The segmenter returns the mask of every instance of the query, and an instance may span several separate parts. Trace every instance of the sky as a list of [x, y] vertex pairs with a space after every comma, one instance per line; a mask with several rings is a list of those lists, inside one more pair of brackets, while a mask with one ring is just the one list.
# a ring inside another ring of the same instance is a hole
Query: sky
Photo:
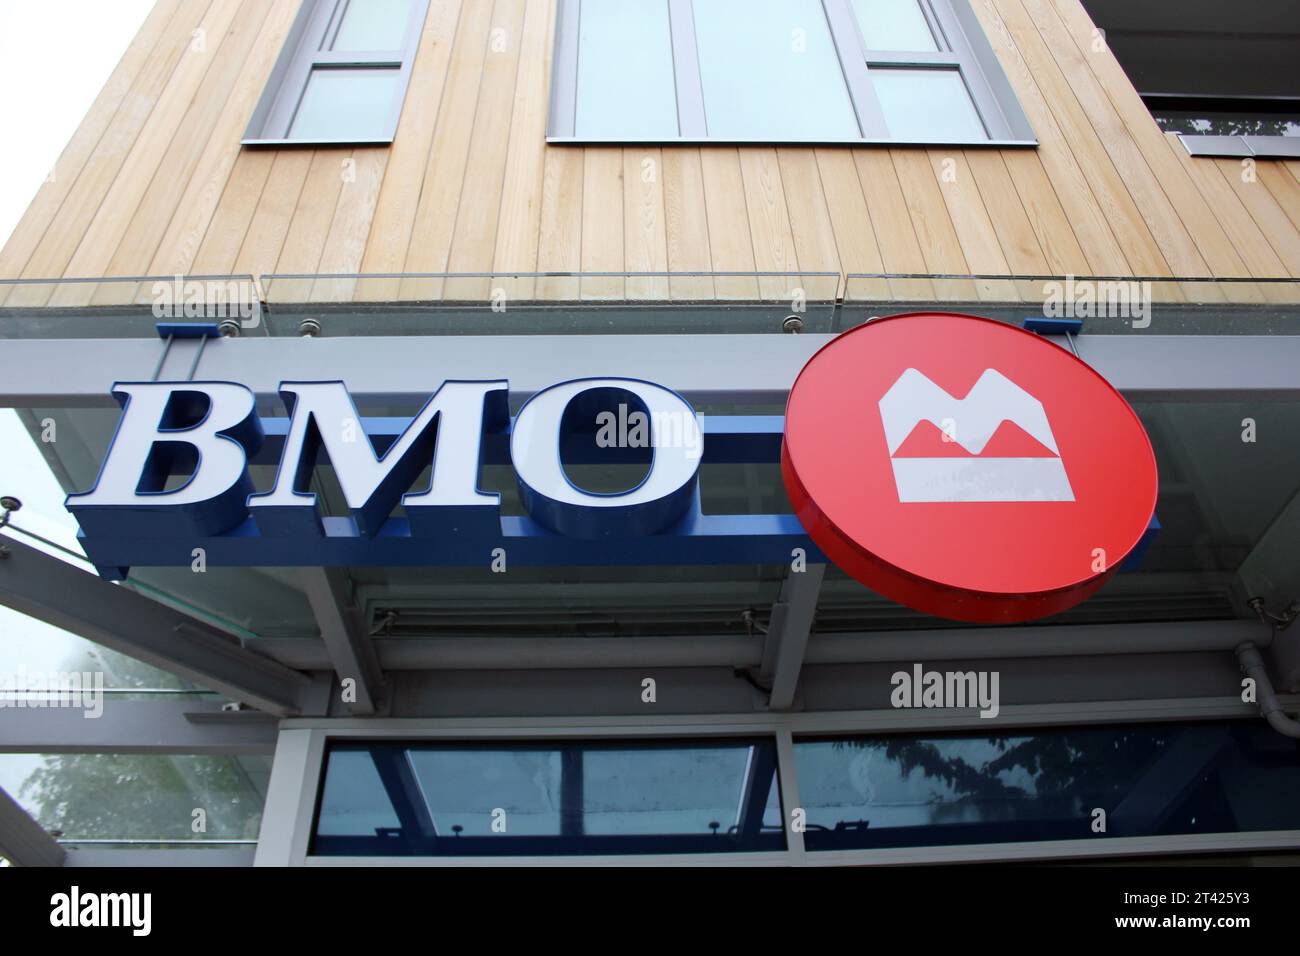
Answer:
[[[0, 0], [0, 130], [6, 131], [11, 148], [0, 150], [0, 236], [7, 240], [129, 44], [154, 0]], [[67, 545], [75, 542], [75, 524], [62, 505], [63, 493], [13, 410], [0, 409], [0, 494], [17, 495], [25, 504], [13, 522]], [[24, 655], [28, 668], [45, 667], [55, 648], [40, 651], [34, 644]], [[13, 636], [14, 614], [0, 609], [0, 634]], [[5, 646], [0, 643], [0, 672], [7, 672]]]
[[0, 0], [0, 126], [10, 147], [0, 152], [0, 236], [7, 238], [50, 171], [151, 8], [153, 0]]
[[[0, 0], [0, 126], [12, 147], [0, 151], [0, 239], [6, 240], [57, 162], [59, 156], [139, 28], [154, 0]], [[62, 506], [62, 492], [12, 410], [0, 410], [0, 494], [18, 495], [25, 506], [14, 522], [67, 544], [72, 520]], [[0, 644], [0, 670], [3, 666], [3, 648]]]
[[[154, 0], [0, 0], [0, 129], [4, 146], [0, 151], [0, 244], [7, 240], [138, 29]], [[67, 545], [75, 544], [75, 524], [62, 505], [63, 492], [13, 410], [0, 409], [0, 493], [19, 496], [25, 507], [14, 516], [14, 523]], [[19, 667], [32, 671], [58, 671], [69, 656], [78, 654], [86, 645], [80, 639], [0, 607], [0, 677], [10, 681]], [[0, 786], [16, 796], [17, 785], [38, 761], [38, 757], [0, 756]], [[3, 375], [3, 350], [0, 346], [0, 371]]]

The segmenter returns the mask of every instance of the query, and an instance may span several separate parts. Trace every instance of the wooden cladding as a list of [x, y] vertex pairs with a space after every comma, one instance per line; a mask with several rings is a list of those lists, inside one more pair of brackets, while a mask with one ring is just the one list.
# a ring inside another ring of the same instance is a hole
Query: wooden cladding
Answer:
[[[1156, 125], [1077, 0], [971, 0], [1038, 138], [1038, 149], [735, 146], [583, 147], [545, 144], [555, 0], [431, 0], [396, 138], [390, 147], [246, 149], [239, 142], [297, 11], [299, 0], [160, 0], [0, 254], [0, 278], [30, 278], [307, 273], [691, 272], [1045, 274], [1300, 278], [1300, 162], [1194, 158]], [[553, 277], [512, 283], [509, 294], [540, 297], [723, 298], [752, 295], [753, 277], [641, 279]], [[343, 300], [487, 298], [498, 280], [407, 278], [312, 283], [310, 297]], [[126, 294], [110, 283], [0, 288], [5, 307], [111, 304]]]

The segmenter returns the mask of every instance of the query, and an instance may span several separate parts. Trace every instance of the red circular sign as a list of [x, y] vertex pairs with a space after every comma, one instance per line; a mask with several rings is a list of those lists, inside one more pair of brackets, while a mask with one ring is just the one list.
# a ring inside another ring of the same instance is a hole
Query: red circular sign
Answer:
[[990, 319], [946, 313], [916, 313], [876, 320], [837, 337], [815, 354], [800, 373], [789, 396], [781, 461], [785, 486], [802, 525], [830, 560], [863, 584], [897, 602], [937, 616], [978, 623], [1023, 622], [1066, 610], [1099, 589], [1146, 533], [1155, 507], [1159, 479], [1149, 438], [1129, 404], [1097, 372], [1063, 348], [1037, 335]]

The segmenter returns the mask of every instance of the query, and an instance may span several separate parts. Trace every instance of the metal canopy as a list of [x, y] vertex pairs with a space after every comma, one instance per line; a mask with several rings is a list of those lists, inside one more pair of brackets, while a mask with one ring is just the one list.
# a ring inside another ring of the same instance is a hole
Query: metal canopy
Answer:
[[[513, 398], [523, 398], [557, 382], [586, 377], [635, 377], [671, 387], [695, 403], [784, 404], [790, 386], [810, 356], [834, 336], [825, 334], [632, 335], [279, 338], [215, 339], [205, 350], [192, 378], [240, 382], [278, 408], [278, 385], [287, 380], [344, 380], [361, 408], [395, 402], [423, 402], [443, 380], [509, 379]], [[1120, 335], [1084, 334], [1076, 338], [1077, 353], [1131, 400], [1180, 400], [1243, 397], [1285, 399], [1300, 398], [1300, 335], [1167, 335], [1139, 333]], [[116, 406], [110, 392], [113, 382], [151, 380], [163, 343], [129, 339], [70, 340], [8, 340], [5, 383], [0, 388], [0, 407]], [[172, 369], [187, 368], [199, 346], [192, 341], [174, 344]]]
[[109, 696], [99, 717], [89, 720], [80, 708], [27, 708], [11, 706], [0, 709], [0, 753], [61, 754], [65, 753], [246, 755], [273, 753], [278, 722], [273, 716], [255, 710], [223, 711], [219, 705], [184, 697], [167, 700], [114, 700]]
[[7, 793], [0, 788], [0, 854], [16, 866], [62, 866], [66, 857], [66, 851]]
[[312, 685], [309, 677], [243, 648], [237, 640], [200, 621], [128, 589], [110, 583], [31, 546], [6, 537], [6, 554], [0, 557], [0, 604], [165, 670], [277, 716], [289, 716], [302, 712], [301, 699]]

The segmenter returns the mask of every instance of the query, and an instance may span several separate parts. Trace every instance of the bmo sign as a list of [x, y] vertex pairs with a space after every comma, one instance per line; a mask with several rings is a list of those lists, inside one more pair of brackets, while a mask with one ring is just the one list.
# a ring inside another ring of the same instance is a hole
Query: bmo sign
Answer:
[[[89, 557], [107, 576], [122, 577], [131, 565], [186, 565], [199, 550], [213, 565], [471, 565], [494, 558], [531, 564], [672, 564], [789, 563], [795, 555], [832, 562], [880, 594], [930, 614], [970, 621], [1024, 621], [1066, 609], [1096, 591], [1144, 537], [1154, 509], [1157, 482], [1153, 452], [1138, 419], [1117, 392], [1077, 358], [1036, 336], [986, 319], [921, 313], [878, 320], [836, 338], [809, 361], [792, 388], [786, 417], [698, 417], [685, 398], [659, 384], [626, 378], [580, 379], [541, 389], [510, 418], [507, 381], [443, 381], [412, 418], [363, 418], [343, 382], [285, 382], [279, 387], [288, 418], [262, 418], [249, 388], [231, 382], [139, 382], [114, 385], [123, 413], [94, 488], [68, 497]], [[701, 463], [779, 461], [795, 515], [705, 515], [699, 501]], [[587, 489], [570, 477], [573, 461], [637, 463], [640, 479], [613, 491]], [[504, 515], [499, 494], [479, 487], [484, 464], [512, 465], [522, 515]], [[331, 465], [341, 514], [326, 515], [311, 483], [316, 467]], [[250, 468], [261, 465], [274, 477], [256, 488]]]

